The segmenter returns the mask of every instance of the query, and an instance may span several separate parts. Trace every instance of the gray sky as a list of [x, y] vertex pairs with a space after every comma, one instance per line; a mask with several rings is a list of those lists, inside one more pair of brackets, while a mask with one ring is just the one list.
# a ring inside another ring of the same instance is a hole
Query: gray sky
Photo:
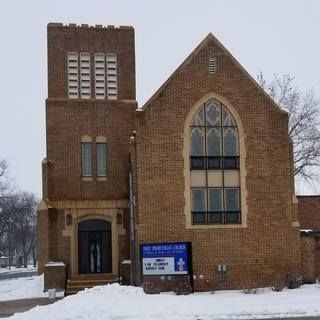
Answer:
[[[0, 105], [0, 158], [6, 158], [10, 165], [10, 173], [20, 188], [41, 194], [41, 161], [45, 156], [45, 127], [44, 108], [47, 95], [46, 34], [46, 24], [50, 22], [128, 25], [134, 25], [136, 34], [136, 46], [137, 98], [140, 105], [144, 103], [206, 35], [211, 32], [220, 40], [248, 71], [255, 78], [259, 71], [263, 71], [268, 80], [275, 74], [290, 74], [296, 77], [296, 83], [303, 89], [313, 88], [320, 97], [319, 59], [320, 55], [320, 0], [270, 0], [266, 1], [248, 0], [210, 0], [185, 1], [173, 0], [135, 0], [89, 0], [10, 0], [2, 1], [0, 17], [0, 39], [1, 43], [0, 58], [0, 90], [2, 98]], [[311, 193], [316, 191], [312, 187], [299, 187], [298, 192]]]

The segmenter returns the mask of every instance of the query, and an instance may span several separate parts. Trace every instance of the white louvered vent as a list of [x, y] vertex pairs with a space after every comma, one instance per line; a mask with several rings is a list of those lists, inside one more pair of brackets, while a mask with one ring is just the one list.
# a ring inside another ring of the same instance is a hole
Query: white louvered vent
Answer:
[[80, 79], [81, 87], [80, 85], [81, 98], [86, 99], [90, 98], [91, 96], [91, 86], [90, 67], [90, 53], [80, 53]]
[[107, 95], [108, 99], [117, 99], [117, 55], [112, 53], [108, 53], [106, 57], [107, 73]]
[[79, 97], [79, 93], [78, 74], [78, 53], [76, 52], [68, 52], [67, 63], [68, 61], [68, 96], [69, 98], [73, 98], [75, 99]]
[[105, 54], [103, 53], [96, 53], [95, 56], [95, 95], [96, 99], [105, 99], [106, 92], [105, 83]]
[[209, 67], [209, 73], [213, 74], [214, 73], [216, 72], [216, 61], [215, 57], [210, 57], [209, 60], [208, 69]]

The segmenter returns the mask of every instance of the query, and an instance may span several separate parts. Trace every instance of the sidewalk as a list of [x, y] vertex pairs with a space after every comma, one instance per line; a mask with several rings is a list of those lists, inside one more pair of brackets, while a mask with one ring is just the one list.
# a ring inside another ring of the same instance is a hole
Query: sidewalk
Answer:
[[51, 304], [62, 298], [53, 299], [45, 298], [34, 298], [32, 299], [24, 299], [18, 300], [4, 301], [0, 301], [0, 318], [8, 317], [18, 312], [25, 312], [38, 305], [46, 305]]

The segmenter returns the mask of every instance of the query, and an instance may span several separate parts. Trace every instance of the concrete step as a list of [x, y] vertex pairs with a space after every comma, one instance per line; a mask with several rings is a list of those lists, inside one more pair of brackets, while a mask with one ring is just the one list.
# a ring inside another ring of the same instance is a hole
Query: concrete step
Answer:
[[74, 294], [86, 288], [92, 288], [92, 287], [104, 285], [118, 282], [118, 278], [113, 275], [107, 275], [109, 276], [104, 278], [102, 275], [96, 276], [98, 275], [88, 275], [87, 277], [85, 276], [81, 276], [73, 277], [72, 279], [68, 279], [67, 284], [66, 295], [69, 295]]
[[73, 276], [72, 277], [70, 280], [74, 281], [89, 280], [113, 280], [117, 278], [118, 277], [114, 274], [108, 273], [100, 273], [98, 274], [87, 274], [83, 275]]

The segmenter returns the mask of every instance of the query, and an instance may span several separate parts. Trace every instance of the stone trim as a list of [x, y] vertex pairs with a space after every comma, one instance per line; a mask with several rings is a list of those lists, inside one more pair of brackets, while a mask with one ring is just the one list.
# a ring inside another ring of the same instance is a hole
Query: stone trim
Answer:
[[122, 226], [117, 225], [116, 220], [117, 209], [112, 210], [106, 210], [103, 212], [92, 214], [92, 210], [81, 210], [80, 212], [70, 211], [73, 217], [73, 223], [71, 226], [67, 226], [69, 233], [70, 237], [71, 251], [71, 276], [79, 276], [78, 267], [78, 224], [83, 221], [87, 220], [96, 219], [101, 219], [107, 221], [111, 223], [112, 254], [112, 274], [118, 274], [119, 247], [118, 240], [118, 236], [125, 233], [125, 231]]
[[98, 209], [119, 208], [128, 208], [128, 199], [121, 199], [117, 200], [67, 200], [49, 201], [48, 206], [51, 207], [58, 209]]
[[91, 139], [93, 138], [87, 135], [85, 135], [81, 137], [81, 142], [86, 143], [91, 143], [93, 139]]

